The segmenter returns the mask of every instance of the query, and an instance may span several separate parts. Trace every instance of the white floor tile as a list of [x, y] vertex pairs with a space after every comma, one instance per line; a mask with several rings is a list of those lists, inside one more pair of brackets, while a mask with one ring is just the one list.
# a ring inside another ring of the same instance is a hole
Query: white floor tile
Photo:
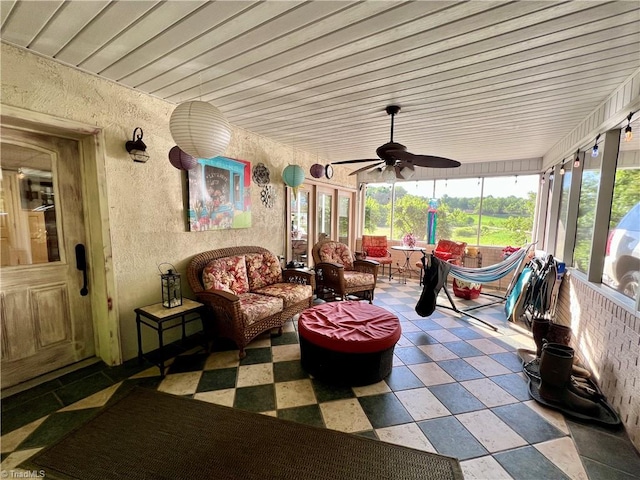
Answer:
[[527, 442], [515, 432], [495, 414], [489, 410], [480, 410], [456, 415], [456, 417], [476, 438], [488, 451], [492, 453], [521, 446], [527, 445]]
[[321, 403], [320, 408], [326, 427], [331, 429], [350, 433], [371, 430], [373, 427], [362, 409], [358, 400], [354, 398]]
[[408, 424], [398, 425], [377, 429], [375, 431], [380, 440], [386, 442], [404, 446], [433, 453], [437, 453], [437, 451], [425, 436], [419, 427], [414, 423], [410, 423]]

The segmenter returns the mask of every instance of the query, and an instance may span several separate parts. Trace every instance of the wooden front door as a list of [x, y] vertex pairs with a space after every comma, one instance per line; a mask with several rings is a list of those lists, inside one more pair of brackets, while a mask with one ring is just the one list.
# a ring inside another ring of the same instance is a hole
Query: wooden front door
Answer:
[[86, 246], [86, 232], [84, 223], [81, 164], [77, 141], [4, 127], [1, 132], [0, 161], [1, 168], [0, 227], [1, 255], [0, 259], [1, 381], [2, 388], [9, 387], [95, 355], [95, 348], [90, 297], [83, 290], [84, 276], [77, 262], [77, 245]]

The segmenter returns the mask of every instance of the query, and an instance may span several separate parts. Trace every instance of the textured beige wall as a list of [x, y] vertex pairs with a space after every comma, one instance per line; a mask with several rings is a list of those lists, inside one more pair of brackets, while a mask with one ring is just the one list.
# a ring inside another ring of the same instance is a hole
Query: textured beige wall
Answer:
[[[183, 202], [184, 174], [169, 163], [167, 153], [174, 144], [169, 131], [169, 119], [174, 105], [10, 46], [1, 44], [2, 104], [21, 108], [94, 126], [104, 131], [105, 164], [114, 273], [117, 290], [115, 304], [119, 310], [121, 341], [124, 359], [133, 358], [137, 352], [134, 308], [160, 301], [158, 264], [169, 261], [184, 275], [189, 258], [203, 250], [240, 245], [260, 245], [279, 255], [284, 253], [285, 221], [285, 187], [280, 173], [290, 163], [300, 164], [308, 172], [310, 166], [318, 161], [315, 154], [298, 151], [242, 129], [234, 128], [231, 143], [225, 153], [228, 157], [263, 163], [271, 170], [271, 181], [277, 193], [275, 204], [270, 210], [261, 204], [259, 187], [252, 185], [252, 228], [246, 229], [200, 232], [186, 232], [186, 213]], [[142, 127], [150, 158], [146, 164], [133, 163], [123, 146], [136, 127]], [[337, 167], [331, 183], [355, 188], [355, 178], [348, 176], [350, 169]], [[153, 346], [156, 337], [145, 331], [145, 345]]]

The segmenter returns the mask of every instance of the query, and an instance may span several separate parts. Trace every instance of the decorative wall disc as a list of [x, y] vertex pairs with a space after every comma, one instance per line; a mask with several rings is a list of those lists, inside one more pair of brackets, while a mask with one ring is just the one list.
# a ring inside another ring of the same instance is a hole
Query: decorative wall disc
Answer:
[[272, 208], [274, 204], [275, 198], [275, 191], [272, 185], [265, 185], [261, 192], [261, 200], [264, 205], [268, 208]]
[[267, 185], [270, 181], [270, 172], [268, 168], [262, 163], [257, 163], [253, 168], [252, 176], [255, 183], [259, 186], [263, 186]]

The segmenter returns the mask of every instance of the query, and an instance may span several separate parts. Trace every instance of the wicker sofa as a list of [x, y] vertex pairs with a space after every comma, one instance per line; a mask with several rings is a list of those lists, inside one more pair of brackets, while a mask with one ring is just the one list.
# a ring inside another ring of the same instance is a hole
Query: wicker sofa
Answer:
[[246, 345], [259, 334], [277, 327], [281, 334], [283, 324], [289, 319], [313, 304], [314, 275], [302, 270], [282, 270], [278, 258], [268, 250], [257, 246], [242, 246], [205, 251], [192, 258], [187, 269], [187, 279], [198, 300], [206, 306], [209, 313], [208, 324], [213, 327], [213, 335], [233, 340], [239, 349], [239, 357], [244, 359]]

